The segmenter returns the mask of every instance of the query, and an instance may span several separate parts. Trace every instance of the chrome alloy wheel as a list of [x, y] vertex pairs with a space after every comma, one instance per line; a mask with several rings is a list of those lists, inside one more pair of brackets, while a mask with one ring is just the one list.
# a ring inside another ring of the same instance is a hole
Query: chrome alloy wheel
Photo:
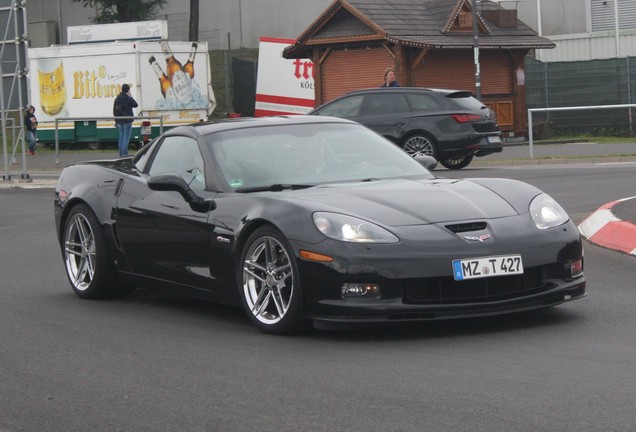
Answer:
[[407, 152], [410, 156], [415, 157], [421, 155], [425, 155], [429, 156], [436, 157], [435, 152], [434, 146], [432, 142], [429, 138], [424, 135], [415, 135], [410, 137], [405, 141], [403, 146], [403, 150]]
[[243, 264], [243, 285], [244, 297], [248, 308], [255, 318], [260, 322], [267, 325], [275, 324], [284, 319], [290, 307], [294, 293], [294, 282], [293, 271], [288, 253], [285, 248], [276, 238], [269, 236], [262, 236], [255, 240], [250, 246], [245, 256]]
[[90, 223], [82, 213], [74, 213], [67, 224], [64, 239], [64, 256], [67, 272], [72, 283], [75, 289], [79, 291], [85, 291], [90, 285], [94, 276], [96, 265], [96, 251], [94, 235]]

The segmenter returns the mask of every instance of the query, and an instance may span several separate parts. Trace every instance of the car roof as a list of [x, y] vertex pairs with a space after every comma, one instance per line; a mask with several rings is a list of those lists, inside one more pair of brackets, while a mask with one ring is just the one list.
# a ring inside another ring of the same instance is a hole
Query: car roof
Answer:
[[290, 115], [286, 116], [258, 117], [244, 117], [228, 119], [220, 119], [212, 121], [195, 123], [188, 125], [179, 126], [169, 130], [163, 135], [184, 135], [203, 136], [208, 134], [230, 130], [271, 126], [297, 125], [310, 124], [355, 124], [354, 122], [344, 119], [324, 116], [320, 117], [305, 115]]
[[369, 88], [352, 91], [342, 96], [349, 96], [359, 94], [377, 93], [381, 92], [394, 93], [439, 93], [445, 96], [452, 94], [464, 94], [467, 96], [472, 96], [472, 92], [465, 90], [436, 88], [412, 87], [375, 87], [373, 88]]

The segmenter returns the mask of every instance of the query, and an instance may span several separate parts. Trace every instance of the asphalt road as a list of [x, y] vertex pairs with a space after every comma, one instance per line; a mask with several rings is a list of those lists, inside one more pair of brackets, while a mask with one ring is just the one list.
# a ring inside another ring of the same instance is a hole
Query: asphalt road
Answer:
[[[259, 430], [292, 431], [533, 431], [631, 431], [636, 429], [636, 321], [635, 258], [586, 243], [586, 272], [589, 294], [588, 298], [543, 311], [483, 319], [414, 324], [358, 331], [314, 332], [298, 337], [272, 337], [256, 331], [241, 310], [145, 292], [127, 300], [87, 301], [76, 298], [67, 282], [53, 228], [51, 189], [0, 189], [0, 431], [246, 431]], [[559, 200], [577, 223], [605, 202], [633, 194], [636, 164], [596, 164], [591, 166], [475, 168], [461, 171], [462, 176], [501, 176], [521, 179], [539, 186]]]

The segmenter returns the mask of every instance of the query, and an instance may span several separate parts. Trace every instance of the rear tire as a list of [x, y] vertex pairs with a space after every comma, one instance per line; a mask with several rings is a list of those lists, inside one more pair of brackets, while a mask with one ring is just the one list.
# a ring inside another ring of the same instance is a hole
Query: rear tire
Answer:
[[91, 150], [100, 150], [102, 147], [101, 143], [93, 141], [94, 142], [88, 142], [88, 148]]
[[473, 155], [466, 155], [464, 156], [451, 158], [440, 161], [441, 164], [448, 169], [453, 170], [458, 170], [464, 168], [470, 164], [473, 159]]
[[97, 218], [88, 206], [81, 204], [71, 210], [64, 226], [62, 241], [62, 250], [67, 276], [75, 293], [81, 298], [88, 299], [119, 297], [131, 292], [131, 290], [120, 286], [114, 275], [114, 270], [106, 248], [106, 243], [101, 226]]
[[437, 159], [437, 152], [435, 140], [430, 137], [426, 135], [422, 134], [416, 134], [410, 136], [403, 141], [402, 145], [402, 149], [411, 156], [415, 157], [419, 155], [424, 155], [431, 156]]

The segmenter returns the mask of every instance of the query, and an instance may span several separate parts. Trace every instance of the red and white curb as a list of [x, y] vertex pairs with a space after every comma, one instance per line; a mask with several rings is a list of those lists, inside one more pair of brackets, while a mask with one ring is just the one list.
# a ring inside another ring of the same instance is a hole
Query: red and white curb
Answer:
[[602, 206], [595, 212], [577, 227], [583, 236], [593, 243], [606, 248], [623, 252], [632, 255], [636, 255], [636, 226], [629, 222], [623, 221], [615, 217], [611, 210], [612, 207], [618, 203], [628, 200], [636, 198], [636, 196], [613, 201]]

